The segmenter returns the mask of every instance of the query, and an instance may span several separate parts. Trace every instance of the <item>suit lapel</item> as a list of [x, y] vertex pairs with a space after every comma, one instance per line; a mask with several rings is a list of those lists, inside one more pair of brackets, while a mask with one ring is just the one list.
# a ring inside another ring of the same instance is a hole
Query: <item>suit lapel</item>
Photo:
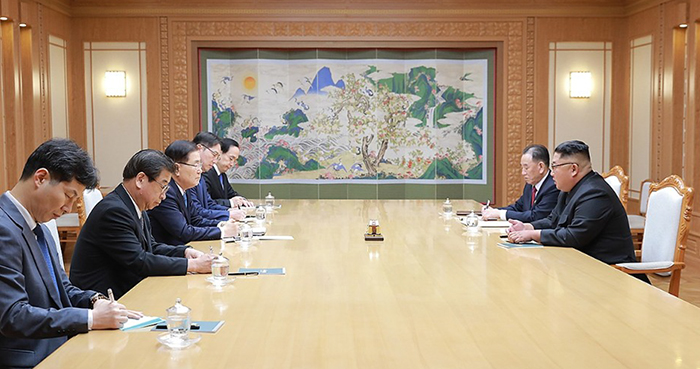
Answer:
[[[35, 235], [20, 213], [19, 210], [4, 193], [0, 198], [0, 205], [5, 211], [10, 218], [21, 231], [25, 243], [35, 265], [38, 273], [43, 282], [47, 292], [57, 307], [63, 307], [62, 303], [50, 274], [50, 272], [37, 241]], [[56, 261], [51, 255], [53, 254], [49, 251], [54, 267], [54, 271], [59, 285], [59, 289], [62, 289], [62, 283], [60, 283], [59, 273], [55, 268]], [[49, 230], [45, 230], [45, 235], [50, 235]]]
[[[149, 245], [149, 238], [147, 233], [143, 226], [143, 218], [139, 218], [130, 196], [125, 189], [121, 183], [114, 191], [123, 203], [126, 208], [131, 216], [131, 220], [136, 224], [137, 233], [144, 249], [148, 251]], [[146, 214], [142, 211], [142, 217]]]
[[[182, 212], [186, 219], [188, 224], [191, 224], [190, 210], [191, 205], [191, 201], [187, 201], [190, 205], [189, 207], [185, 205], [185, 201], [181, 192], [177, 184], [174, 180], [171, 180], [170, 187], [168, 191], [169, 192], [168, 196], [173, 196], [177, 204], [180, 211]], [[188, 197], [193, 195], [189, 194]]]

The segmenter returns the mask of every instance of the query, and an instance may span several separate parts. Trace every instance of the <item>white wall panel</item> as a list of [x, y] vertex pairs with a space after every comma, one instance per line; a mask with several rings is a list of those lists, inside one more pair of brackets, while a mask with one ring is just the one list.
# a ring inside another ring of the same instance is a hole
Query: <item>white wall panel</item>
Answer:
[[66, 41], [60, 38], [49, 35], [49, 83], [51, 114], [52, 137], [68, 137], [68, 106], [67, 63], [67, 46]]
[[[121, 182], [123, 167], [131, 156], [140, 149], [147, 147], [147, 140], [145, 58], [145, 43], [85, 43], [86, 102], [88, 106], [86, 113], [89, 148], [101, 175], [101, 186], [112, 187]], [[126, 97], [105, 97], [104, 82], [104, 73], [109, 70], [126, 71]]]
[[[551, 151], [562, 141], [577, 139], [586, 142], [590, 147], [593, 169], [599, 172], [607, 171], [614, 164], [610, 163], [610, 114], [611, 62], [612, 54], [611, 43], [603, 42], [583, 42], [569, 43], [550, 43], [549, 140]], [[569, 98], [569, 74], [573, 71], [590, 71], [593, 82], [591, 98]]]
[[652, 97], [653, 99], [652, 82], [653, 77], [652, 36], [647, 36], [636, 39], [631, 42], [630, 73], [630, 156], [630, 197], [639, 199], [640, 182], [650, 177], [651, 153], [651, 143]]

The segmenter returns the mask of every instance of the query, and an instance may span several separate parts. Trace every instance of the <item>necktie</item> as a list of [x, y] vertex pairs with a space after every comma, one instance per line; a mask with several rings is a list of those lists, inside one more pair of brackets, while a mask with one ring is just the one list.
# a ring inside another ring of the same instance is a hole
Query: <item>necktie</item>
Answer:
[[185, 207], [186, 209], [188, 206], [188, 202], [186, 192], [183, 192], [183, 196]]
[[221, 184], [223, 189], [225, 189], [224, 180], [225, 182], [225, 174], [222, 173], [220, 176], [220, 178]]
[[537, 190], [533, 185], [532, 189], [531, 206], [531, 207], [534, 206], [536, 195]]
[[37, 237], [37, 242], [41, 250], [45, 261], [48, 268], [53, 281], [57, 292], [59, 292], [58, 284], [52, 262], [50, 256], [47, 243], [44, 234], [43, 230], [40, 225], [37, 225], [33, 231]]

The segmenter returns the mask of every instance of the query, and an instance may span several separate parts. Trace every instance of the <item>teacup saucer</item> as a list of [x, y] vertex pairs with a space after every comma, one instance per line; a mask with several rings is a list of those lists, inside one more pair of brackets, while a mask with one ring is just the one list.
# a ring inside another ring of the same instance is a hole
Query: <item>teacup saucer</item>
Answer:
[[172, 349], [183, 349], [188, 347], [200, 341], [201, 337], [201, 334], [190, 334], [187, 339], [172, 339], [169, 333], [167, 332], [160, 334], [157, 338], [158, 342]]
[[209, 282], [213, 285], [218, 287], [222, 287], [229, 284], [234, 283], [235, 277], [228, 276], [224, 281], [219, 280], [215, 280], [213, 276], [208, 277], [204, 279]]

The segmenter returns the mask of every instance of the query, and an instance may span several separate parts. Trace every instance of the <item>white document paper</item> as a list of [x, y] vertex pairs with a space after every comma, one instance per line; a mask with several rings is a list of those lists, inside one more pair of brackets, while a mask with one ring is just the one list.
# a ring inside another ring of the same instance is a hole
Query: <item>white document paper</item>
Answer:
[[277, 235], [279, 236], [270, 235], [266, 235], [264, 236], [254, 237], [254, 239], [263, 240], [292, 240], [294, 239], [293, 236], [283, 236]]
[[479, 226], [483, 228], [507, 228], [511, 226], [511, 225], [508, 221], [498, 220], [494, 220], [486, 221], [480, 220], [479, 222]]

